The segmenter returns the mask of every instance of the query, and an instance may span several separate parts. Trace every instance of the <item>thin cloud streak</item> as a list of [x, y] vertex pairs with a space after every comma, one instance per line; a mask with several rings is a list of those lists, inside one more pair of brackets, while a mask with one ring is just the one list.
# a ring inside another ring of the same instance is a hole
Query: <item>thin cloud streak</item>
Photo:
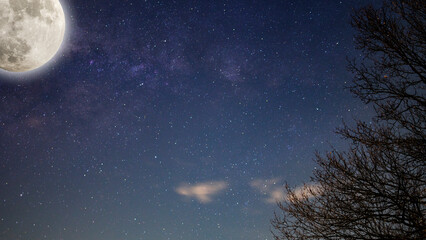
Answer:
[[[293, 190], [294, 196], [295, 198], [300, 199], [307, 198], [311, 198], [320, 193], [321, 192], [321, 188], [319, 184], [312, 183], [308, 183], [301, 186], [297, 187]], [[286, 199], [288, 201], [290, 200], [290, 196], [287, 196]]]
[[199, 201], [199, 202], [204, 204], [212, 202], [213, 200], [212, 198], [220, 193], [227, 188], [228, 184], [224, 181], [217, 181], [213, 182], [205, 182], [192, 185], [188, 183], [182, 184], [177, 188], [175, 189], [176, 193], [190, 198], [194, 198]]
[[[270, 179], [258, 179], [254, 180], [249, 183], [252, 188], [265, 196], [264, 200], [266, 203], [273, 204], [284, 201], [289, 201], [291, 196], [289, 196], [285, 193], [283, 184], [280, 184], [281, 180], [280, 178], [274, 178]], [[310, 183], [312, 184], [306, 184], [297, 187], [293, 189], [293, 193], [294, 193], [293, 197], [298, 198], [311, 198], [316, 194], [320, 192], [320, 186], [317, 184]]]
[[267, 203], [274, 204], [278, 201], [282, 201], [286, 199], [285, 198], [284, 188], [282, 184], [278, 184], [282, 181], [281, 180], [280, 178], [274, 178], [270, 179], [258, 179], [254, 180], [249, 183], [251, 187], [267, 197], [263, 200]]

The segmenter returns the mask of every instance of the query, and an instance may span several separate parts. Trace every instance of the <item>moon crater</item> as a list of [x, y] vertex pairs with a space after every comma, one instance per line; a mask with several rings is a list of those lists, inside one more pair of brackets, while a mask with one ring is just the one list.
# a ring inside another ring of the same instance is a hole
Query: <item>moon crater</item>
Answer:
[[0, 0], [0, 68], [12, 72], [23, 72], [32, 70], [40, 67], [52, 59], [59, 49], [63, 41], [65, 33], [65, 15], [59, 0]]

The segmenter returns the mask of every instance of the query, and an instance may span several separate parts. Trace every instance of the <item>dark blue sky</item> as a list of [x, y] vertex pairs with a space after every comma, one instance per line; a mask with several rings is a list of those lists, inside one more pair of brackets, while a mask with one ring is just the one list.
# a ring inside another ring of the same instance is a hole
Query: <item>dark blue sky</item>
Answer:
[[62, 0], [68, 20], [67, 39], [60, 54], [55, 61], [36, 74], [26, 74], [24, 82], [5, 73], [0, 74], [0, 134], [0, 239], [129, 240], [160, 240], [164, 239], [203, 240], [271, 240], [269, 220], [273, 217], [276, 200], [283, 200], [283, 182], [296, 186], [308, 181], [315, 164], [313, 160], [315, 151], [326, 152], [332, 144], [339, 148], [345, 144], [333, 131], [345, 121], [351, 122], [353, 118], [363, 118], [371, 111], [344, 89], [351, 81], [351, 75], [346, 70], [346, 58], [358, 55], [353, 46], [353, 31], [349, 25], [351, 11], [373, 1], [306, 0], [302, 1], [238, 1]]

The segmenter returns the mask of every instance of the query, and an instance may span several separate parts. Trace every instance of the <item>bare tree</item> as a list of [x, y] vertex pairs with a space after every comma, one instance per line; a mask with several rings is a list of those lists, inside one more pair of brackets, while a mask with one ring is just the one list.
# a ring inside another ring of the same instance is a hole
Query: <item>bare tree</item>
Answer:
[[317, 154], [318, 169], [314, 171], [311, 181], [317, 184], [315, 188], [307, 186], [302, 194], [287, 186], [287, 200], [278, 204], [280, 211], [272, 221], [273, 233], [276, 240], [287, 239], [426, 239], [426, 90], [426, 0], [386, 0], [380, 9], [369, 6], [356, 11], [352, 18], [352, 25], [357, 31], [355, 38], [356, 46], [362, 53], [362, 58], [350, 62], [349, 68], [354, 74], [354, 82], [350, 90], [365, 103], [375, 106], [376, 116], [371, 123], [359, 121], [354, 129], [347, 126], [337, 131], [346, 139], [351, 140], [351, 148], [345, 152], [334, 150], [324, 156]]

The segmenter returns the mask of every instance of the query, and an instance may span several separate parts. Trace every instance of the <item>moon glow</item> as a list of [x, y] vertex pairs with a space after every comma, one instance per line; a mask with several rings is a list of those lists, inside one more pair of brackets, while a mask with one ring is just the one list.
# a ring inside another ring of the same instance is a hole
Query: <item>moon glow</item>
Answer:
[[65, 32], [65, 15], [63, 9], [59, 0], [0, 0], [0, 68], [10, 72], [26, 72], [40, 67], [53, 58], [60, 48], [64, 38]]

